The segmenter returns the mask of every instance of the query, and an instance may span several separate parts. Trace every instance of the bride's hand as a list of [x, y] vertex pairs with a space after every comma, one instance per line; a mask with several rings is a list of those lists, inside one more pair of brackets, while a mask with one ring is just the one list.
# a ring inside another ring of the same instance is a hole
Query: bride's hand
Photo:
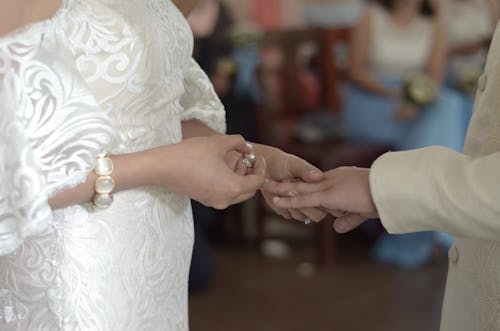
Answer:
[[[315, 167], [304, 160], [294, 155], [282, 151], [273, 147], [262, 145], [255, 145], [256, 154], [264, 156], [266, 163], [266, 178], [275, 181], [285, 182], [288, 181], [302, 181], [312, 183], [323, 180], [323, 173]], [[327, 214], [324, 210], [317, 208], [286, 209], [280, 208], [273, 202], [274, 195], [262, 188], [261, 192], [268, 205], [278, 214], [288, 219], [293, 219], [303, 221], [307, 219], [318, 222], [324, 219]]]
[[[228, 162], [228, 157], [232, 151], [244, 154], [250, 153], [251, 149], [240, 135], [225, 136], [220, 134], [213, 136], [187, 139], [178, 144], [161, 147], [152, 150], [156, 164], [156, 168], [160, 174], [165, 174], [156, 179], [158, 184], [169, 188], [169, 190], [186, 194], [195, 200], [207, 206], [222, 209], [250, 198], [261, 188], [265, 180], [266, 167], [264, 157], [258, 157], [250, 174], [240, 175], [237, 168], [232, 168]], [[172, 175], [171, 165], [176, 165]]]

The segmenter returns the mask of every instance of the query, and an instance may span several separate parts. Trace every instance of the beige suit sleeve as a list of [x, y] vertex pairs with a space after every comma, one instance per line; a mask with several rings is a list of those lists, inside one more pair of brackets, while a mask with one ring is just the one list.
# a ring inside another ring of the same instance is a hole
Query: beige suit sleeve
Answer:
[[500, 240], [500, 152], [477, 158], [472, 158], [441, 147], [430, 147], [412, 151], [387, 153], [379, 158], [372, 167], [370, 175], [370, 182], [372, 194], [384, 226], [390, 233], [403, 233], [432, 230], [448, 232], [454, 235], [464, 237], [472, 237], [493, 240]]

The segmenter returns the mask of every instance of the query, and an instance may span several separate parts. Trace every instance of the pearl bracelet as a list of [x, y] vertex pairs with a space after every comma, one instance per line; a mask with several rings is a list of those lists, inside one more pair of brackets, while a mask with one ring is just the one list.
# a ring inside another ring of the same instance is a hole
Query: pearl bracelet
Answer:
[[91, 203], [95, 208], [100, 209], [105, 209], [109, 207], [113, 201], [113, 196], [112, 194], [115, 188], [115, 182], [111, 176], [113, 171], [113, 164], [112, 159], [108, 157], [107, 153], [97, 155], [97, 162], [94, 171], [97, 176], [94, 183], [95, 194]]

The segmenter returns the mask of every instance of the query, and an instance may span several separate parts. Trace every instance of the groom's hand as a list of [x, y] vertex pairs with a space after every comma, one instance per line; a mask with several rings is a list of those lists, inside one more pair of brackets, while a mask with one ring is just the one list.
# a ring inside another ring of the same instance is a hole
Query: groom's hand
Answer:
[[337, 217], [334, 225], [337, 232], [343, 233], [351, 230], [363, 223], [366, 219], [378, 217], [377, 210], [371, 196], [369, 181], [369, 169], [358, 168], [354, 167], [342, 167], [326, 172], [322, 181], [311, 183], [281, 183], [274, 181], [268, 182], [264, 185], [264, 189], [275, 196], [273, 202], [278, 208], [308, 208], [312, 207], [321, 208], [331, 213]]
[[[256, 153], [263, 156], [266, 161], [266, 179], [279, 182], [306, 182], [313, 183], [321, 181], [324, 176], [321, 171], [304, 160], [294, 155], [286, 153], [276, 148], [268, 146], [256, 144], [255, 149]], [[281, 208], [274, 204], [273, 195], [264, 188], [261, 191], [268, 205], [278, 214], [288, 219], [304, 220], [307, 219], [317, 222], [321, 221], [328, 213], [319, 208], [312, 207], [296, 208]]]

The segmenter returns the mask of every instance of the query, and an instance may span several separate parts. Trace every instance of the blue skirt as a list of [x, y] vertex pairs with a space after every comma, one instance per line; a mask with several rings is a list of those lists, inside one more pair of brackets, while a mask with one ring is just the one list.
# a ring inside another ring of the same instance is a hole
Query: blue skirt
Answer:
[[[342, 122], [350, 137], [358, 140], [389, 144], [397, 150], [405, 150], [419, 148], [434, 145], [444, 146], [458, 151], [462, 151], [465, 134], [462, 98], [455, 92], [446, 88], [442, 88], [436, 101], [422, 109], [416, 119], [410, 122], [403, 122], [396, 119], [394, 115], [398, 105], [396, 100], [368, 92], [351, 84], [345, 86], [342, 112]], [[389, 87], [397, 87], [402, 85], [402, 80], [386, 79], [382, 83]]]

